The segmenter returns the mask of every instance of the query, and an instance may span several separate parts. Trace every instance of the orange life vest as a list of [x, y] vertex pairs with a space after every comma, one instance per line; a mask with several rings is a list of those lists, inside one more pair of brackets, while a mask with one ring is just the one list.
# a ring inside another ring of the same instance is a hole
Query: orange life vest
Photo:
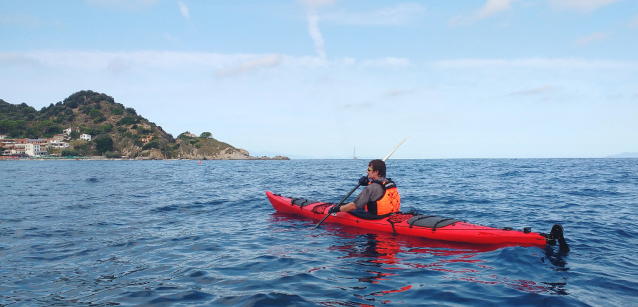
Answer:
[[396, 185], [393, 181], [388, 178], [386, 181], [373, 180], [371, 183], [376, 183], [381, 185], [384, 189], [384, 193], [380, 198], [375, 201], [369, 201], [366, 205], [366, 211], [372, 214], [381, 215], [398, 212], [400, 208], [400, 196], [397, 189]]

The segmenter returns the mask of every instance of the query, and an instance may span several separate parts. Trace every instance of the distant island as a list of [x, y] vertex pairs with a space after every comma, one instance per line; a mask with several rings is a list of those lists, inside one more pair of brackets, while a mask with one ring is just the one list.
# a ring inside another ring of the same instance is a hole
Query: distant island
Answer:
[[638, 152], [624, 152], [624, 153], [608, 156], [608, 158], [638, 158]]
[[0, 99], [0, 145], [2, 145], [2, 158], [87, 157], [95, 157], [135, 159], [187, 159], [210, 160], [290, 160], [286, 156], [265, 157], [251, 157], [248, 151], [217, 140], [213, 136], [211, 132], [203, 132], [198, 136], [187, 131], [179, 135], [175, 138], [161, 127], [141, 116], [134, 109], [118, 103], [110, 96], [88, 90], [76, 92], [62, 101], [50, 105], [38, 111], [25, 103], [14, 105]]

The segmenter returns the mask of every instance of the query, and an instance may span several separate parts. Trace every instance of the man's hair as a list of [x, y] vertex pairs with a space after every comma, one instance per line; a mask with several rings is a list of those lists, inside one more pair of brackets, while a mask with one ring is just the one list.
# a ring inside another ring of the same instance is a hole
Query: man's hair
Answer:
[[372, 167], [373, 172], [374, 171], [378, 171], [379, 176], [385, 178], [386, 174], [386, 167], [385, 162], [379, 159], [376, 159], [369, 162], [369, 167]]

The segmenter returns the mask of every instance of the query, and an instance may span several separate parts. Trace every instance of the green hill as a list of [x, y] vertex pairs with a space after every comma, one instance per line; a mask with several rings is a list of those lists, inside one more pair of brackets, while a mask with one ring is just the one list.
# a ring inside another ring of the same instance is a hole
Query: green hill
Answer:
[[[189, 137], [185, 132], [176, 139], [156, 124], [137, 114], [134, 109], [115, 102], [111, 96], [89, 90], [77, 92], [62, 101], [50, 105], [38, 111], [25, 103], [14, 105], [0, 99], [0, 134], [6, 134], [8, 138], [18, 139], [23, 138], [50, 138], [68, 128], [79, 128], [70, 134], [70, 147], [64, 154], [89, 156], [104, 155], [108, 157], [125, 156], [132, 158], [139, 157], [153, 159], [178, 158], [203, 159], [255, 159], [245, 151], [214, 139], [210, 133], [203, 133], [201, 137]], [[92, 141], [79, 140], [80, 134], [88, 134], [92, 136]]]

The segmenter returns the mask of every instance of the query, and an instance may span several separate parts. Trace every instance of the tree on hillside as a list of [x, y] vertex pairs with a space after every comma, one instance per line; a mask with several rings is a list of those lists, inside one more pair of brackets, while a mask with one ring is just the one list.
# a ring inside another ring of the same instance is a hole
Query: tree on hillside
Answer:
[[80, 132], [74, 129], [72, 129], [69, 135], [69, 137], [71, 140], [75, 140], [79, 139], [80, 135]]
[[98, 109], [94, 108], [90, 110], [89, 115], [92, 119], [94, 119], [103, 116], [103, 115]]
[[113, 139], [108, 135], [98, 135], [94, 140], [94, 141], [96, 145], [96, 150], [99, 155], [101, 155], [106, 152], [108, 151], [112, 151], [113, 149]]
[[212, 138], [212, 133], [208, 132], [203, 132], [202, 134], [201, 132], [200, 138], [204, 138], [209, 139], [207, 138]]

